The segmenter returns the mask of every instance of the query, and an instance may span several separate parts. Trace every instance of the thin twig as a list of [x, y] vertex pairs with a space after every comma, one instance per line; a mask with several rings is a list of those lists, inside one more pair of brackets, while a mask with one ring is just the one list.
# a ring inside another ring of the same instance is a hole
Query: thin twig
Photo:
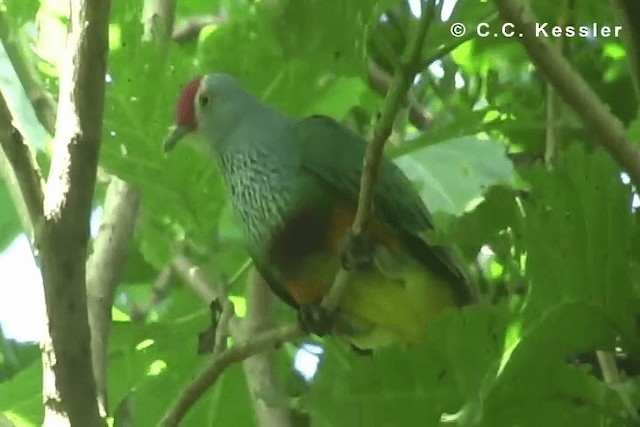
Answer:
[[545, 151], [544, 156], [546, 167], [549, 169], [553, 169], [556, 159], [557, 143], [559, 139], [557, 134], [558, 128], [558, 98], [552, 85], [547, 83], [546, 114], [545, 145]]
[[22, 136], [12, 124], [12, 119], [8, 107], [2, 94], [0, 94], [0, 145], [12, 169], [19, 187], [22, 198], [26, 206], [30, 222], [30, 230], [41, 222], [43, 217], [43, 202], [44, 198], [43, 189], [43, 179], [40, 170], [30, 149], [24, 141]]
[[602, 146], [630, 175], [636, 186], [640, 186], [640, 149], [629, 140], [623, 125], [608, 109], [599, 99], [580, 74], [575, 71], [567, 60], [550, 43], [545, 37], [536, 37], [536, 18], [526, 1], [520, 0], [494, 0], [504, 20], [511, 22], [515, 25], [516, 32], [523, 35], [519, 39], [527, 51], [533, 63], [543, 72], [559, 94], [573, 109], [583, 121], [595, 134], [594, 141]]
[[21, 83], [26, 94], [34, 109], [36, 115], [43, 126], [50, 135], [54, 135], [56, 115], [56, 106], [52, 96], [43, 86], [36, 72], [35, 66], [26, 54], [26, 49], [22, 34], [10, 27], [8, 18], [6, 12], [0, 8], [0, 39], [17, 76]]
[[[428, 112], [412, 92], [408, 91], [406, 98], [406, 103], [409, 110], [409, 121], [418, 129], [423, 130], [427, 129], [433, 120], [433, 116]], [[387, 94], [393, 78], [383, 69], [372, 60], [368, 61], [368, 79], [370, 86], [383, 96]]]
[[[188, 410], [207, 390], [213, 386], [225, 369], [234, 363], [240, 362], [269, 348], [287, 341], [291, 341], [306, 336], [297, 324], [263, 331], [253, 331], [248, 335], [246, 330], [247, 325], [235, 323], [236, 317], [225, 320], [223, 305], [223, 314], [216, 330], [216, 341], [228, 332], [233, 338], [236, 344], [232, 347], [227, 349], [217, 344], [212, 363], [197, 376], [180, 394], [175, 402], [164, 416], [161, 425], [166, 426], [176, 425], [184, 416]], [[210, 282], [199, 268], [182, 255], [177, 255], [171, 264], [174, 270], [206, 304], [217, 298], [224, 298], [224, 292], [221, 285]], [[245, 269], [246, 262], [240, 270]]]
[[[432, 2], [427, 3], [423, 2], [420, 20], [417, 31], [401, 57], [385, 100], [380, 117], [376, 124], [372, 141], [368, 146], [365, 155], [356, 215], [352, 227], [352, 236], [360, 236], [366, 228], [370, 219], [372, 208], [372, 202], [379, 164], [383, 155], [384, 146], [391, 132], [395, 118], [406, 96], [415, 76], [420, 70], [423, 43], [429, 26], [433, 17], [434, 6]], [[348, 284], [349, 274], [342, 266], [338, 272], [331, 288], [322, 300], [322, 306], [331, 313], [336, 309]]]
[[229, 280], [228, 286], [229, 286], [233, 285], [236, 281], [240, 279], [245, 272], [253, 265], [253, 261], [251, 258], [247, 258], [237, 271], [233, 274]]
[[203, 27], [210, 25], [220, 25], [229, 21], [227, 17], [224, 13], [217, 15], [211, 15], [195, 16], [179, 23], [174, 30], [172, 34], [172, 40], [173, 40], [179, 43], [194, 39], [198, 37]]
[[186, 388], [175, 403], [169, 409], [159, 424], [164, 427], [177, 426], [188, 410], [198, 399], [220, 376], [227, 368], [234, 364], [242, 361], [255, 354], [278, 346], [284, 343], [298, 339], [304, 336], [298, 325], [290, 325], [270, 330], [251, 337], [251, 340], [243, 344], [236, 345], [219, 354]]
[[[211, 304], [213, 300], [218, 300], [221, 305], [222, 311], [215, 330], [215, 339], [213, 345], [214, 355], [226, 349], [226, 339], [231, 334], [234, 329], [235, 313], [233, 305], [227, 296], [227, 288], [234, 282], [224, 283], [212, 283], [197, 265], [193, 264], [186, 256], [179, 254], [174, 257], [171, 266], [172, 269], [200, 298], [205, 304]], [[235, 272], [233, 281], [237, 280], [241, 273]], [[240, 270], [246, 269], [246, 262]]]
[[[423, 60], [420, 66], [421, 70], [430, 66], [435, 61], [444, 57], [460, 46], [468, 41], [478, 37], [477, 31], [469, 31], [464, 36], [454, 39], [452, 42], [439, 47], [434, 53]], [[498, 16], [497, 12], [491, 12], [479, 19], [479, 22], [490, 24], [497, 20]]]
[[171, 281], [173, 277], [173, 271], [171, 266], [167, 266], [161, 270], [154, 281], [151, 288], [151, 296], [148, 301], [144, 306], [134, 305], [131, 310], [131, 317], [134, 322], [141, 322], [145, 320], [152, 309], [158, 304], [166, 298]]
[[191, 263], [185, 255], [177, 254], [172, 262], [172, 268], [192, 289], [198, 296], [208, 304], [215, 299], [221, 297], [223, 294], [219, 288], [219, 286], [215, 286], [210, 283], [199, 267]]

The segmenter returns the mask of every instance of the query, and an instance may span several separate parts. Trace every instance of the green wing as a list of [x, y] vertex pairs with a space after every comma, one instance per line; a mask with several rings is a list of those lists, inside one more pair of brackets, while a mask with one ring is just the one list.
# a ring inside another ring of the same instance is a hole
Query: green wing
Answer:
[[[400, 237], [410, 251], [433, 272], [439, 275], [452, 285], [461, 304], [470, 301], [471, 297], [465, 277], [447, 248], [428, 245], [423, 237], [427, 231], [433, 229], [433, 224], [428, 211], [412, 184], [400, 169], [388, 157], [383, 157], [378, 172], [378, 177], [373, 199], [373, 214], [375, 219], [391, 229]], [[313, 116], [301, 120], [295, 125], [293, 134], [295, 146], [300, 154], [302, 167], [332, 187], [339, 193], [357, 202], [363, 165], [363, 158], [367, 143], [361, 136], [326, 116]]]

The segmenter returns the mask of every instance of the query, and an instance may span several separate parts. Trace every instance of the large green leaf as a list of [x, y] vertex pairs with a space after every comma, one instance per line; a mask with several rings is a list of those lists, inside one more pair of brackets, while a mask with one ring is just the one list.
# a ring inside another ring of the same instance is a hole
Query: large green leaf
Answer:
[[[312, 0], [303, 2], [287, 1], [278, 3], [260, 2], [237, 16], [227, 24], [205, 30], [199, 50], [202, 71], [225, 71], [236, 76], [255, 94], [284, 112], [297, 116], [321, 112], [340, 119], [349, 108], [358, 104], [360, 97], [355, 96], [354, 87], [359, 92], [368, 92], [363, 85], [366, 74], [365, 40], [367, 27], [376, 16], [375, 9], [376, 1], [349, 2]], [[339, 101], [332, 97], [330, 108], [326, 101], [333, 94], [337, 94]], [[350, 91], [346, 91], [345, 78], [350, 79]], [[241, 51], [242, 55], [229, 55], [234, 52]]]
[[458, 215], [477, 206], [482, 199], [483, 195], [491, 186], [500, 184], [512, 186], [517, 186], [519, 182], [511, 162], [505, 154], [504, 145], [494, 140], [468, 136], [446, 141], [420, 149], [400, 157], [396, 161], [410, 179], [417, 183], [420, 193], [432, 212], [436, 213], [440, 212]]
[[632, 193], [630, 186], [622, 183], [619, 169], [610, 157], [600, 150], [589, 153], [575, 145], [566, 154], [565, 167], [550, 175], [539, 167], [533, 169], [528, 177], [534, 188], [531, 198], [524, 204], [527, 218], [525, 236], [527, 250], [527, 273], [531, 283], [531, 289], [524, 314], [526, 322], [535, 322], [553, 303], [582, 301], [602, 307], [611, 317], [611, 321], [630, 335], [635, 328], [633, 316], [638, 307], [634, 307], [629, 272], [630, 237], [634, 232], [630, 214]]
[[504, 311], [478, 306], [459, 313], [449, 312], [431, 326], [426, 343], [405, 349], [395, 348], [382, 350], [369, 357], [356, 356], [351, 351], [328, 345], [317, 379], [313, 382], [308, 404], [312, 414], [321, 426], [340, 425], [366, 425], [370, 426], [409, 425], [437, 425], [443, 414], [454, 414], [461, 410], [468, 399], [475, 399], [487, 376], [497, 370], [504, 327]]

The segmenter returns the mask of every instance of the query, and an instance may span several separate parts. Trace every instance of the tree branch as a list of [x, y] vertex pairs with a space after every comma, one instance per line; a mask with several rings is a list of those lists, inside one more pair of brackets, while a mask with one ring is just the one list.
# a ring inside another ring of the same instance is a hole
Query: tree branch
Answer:
[[[367, 148], [365, 155], [356, 215], [351, 230], [354, 237], [360, 236], [366, 228], [371, 215], [373, 197], [379, 164], [383, 155], [384, 146], [391, 132], [395, 118], [413, 82], [414, 77], [420, 70], [423, 43], [429, 26], [432, 20], [435, 8], [434, 2], [422, 2], [422, 9], [419, 25], [413, 37], [401, 57], [383, 105], [381, 115], [375, 126], [373, 139]], [[331, 313], [336, 309], [348, 284], [349, 273], [341, 266], [330, 290], [323, 299], [322, 306]]]
[[[544, 158], [546, 167], [551, 170], [559, 164], [558, 153], [559, 155], [558, 145], [562, 138], [561, 120], [562, 120], [564, 109], [556, 92], [552, 84], [548, 81], [546, 85], [546, 104], [545, 145]], [[566, 6], [566, 10], [561, 16], [557, 23], [559, 26], [573, 25], [573, 17], [574, 7], [573, 0], [568, 0]], [[563, 37], [556, 41], [556, 45], [564, 58], [569, 52], [569, 38]]]
[[[257, 353], [243, 361], [243, 365], [249, 389], [253, 398], [258, 426], [269, 427], [273, 426], [286, 427], [292, 425], [288, 409], [283, 407], [270, 406], [259, 395], [267, 390], [271, 393], [277, 394], [281, 387], [279, 383], [275, 367], [274, 348]], [[253, 268], [248, 280], [249, 288], [249, 294], [247, 298], [247, 316], [243, 321], [241, 330], [243, 337], [240, 342], [252, 340], [255, 336], [274, 327], [274, 296], [261, 276]]]
[[[87, 264], [87, 297], [89, 321], [91, 337], [92, 362], [102, 417], [106, 415], [107, 407], [107, 348], [114, 294], [126, 261], [136, 222], [140, 198], [139, 194], [132, 186], [116, 177], [112, 177], [108, 187], [104, 205], [104, 215], [99, 234], [94, 241], [94, 251]], [[176, 0], [148, 0], [144, 2], [143, 23], [145, 27], [144, 40], [155, 42], [163, 49], [169, 40], [169, 35], [172, 28], [176, 4]]]
[[53, 373], [57, 395], [45, 396], [47, 413], [63, 413], [71, 425], [92, 427], [104, 425], [99, 413], [91, 358], [86, 289], [86, 265], [89, 223], [101, 139], [108, 38], [109, 0], [71, 0], [70, 5], [70, 22], [65, 61], [61, 70], [59, 104], [51, 167], [44, 198], [44, 223], [40, 230], [36, 227], [36, 244], [40, 252], [52, 353], [43, 355], [52, 366], [45, 365], [45, 381]]
[[181, 43], [198, 37], [202, 28], [208, 25], [219, 25], [227, 22], [229, 18], [224, 14], [217, 15], [212, 15], [194, 16], [178, 24], [172, 34], [172, 39], [176, 42]]
[[[244, 361], [252, 356], [275, 347], [283, 343], [304, 337], [305, 333], [300, 328], [298, 324], [261, 331], [253, 331], [249, 334], [246, 329], [247, 325], [240, 325], [230, 321], [229, 330], [234, 339], [235, 345], [218, 353], [214, 353], [212, 362], [182, 391], [174, 404], [168, 409], [161, 422], [161, 426], [175, 426], [180, 422], [190, 408], [208, 389], [214, 385], [225, 369], [235, 363]], [[201, 298], [207, 304], [217, 298], [226, 298], [220, 286], [210, 283], [198, 267], [194, 265], [183, 255], [177, 255], [172, 264], [174, 270]], [[245, 370], [252, 371], [247, 373], [248, 380], [257, 387], [263, 385], [268, 379], [264, 370], [267, 369], [264, 360], [257, 359], [245, 366]], [[258, 416], [266, 416], [272, 419], [283, 420], [280, 414], [259, 415], [264, 412], [257, 408]], [[253, 326], [249, 324], [249, 328], [258, 327], [262, 322], [259, 315]], [[251, 310], [258, 310], [258, 315], [264, 307], [257, 307], [252, 305]], [[277, 409], [264, 407], [265, 412]], [[220, 334], [221, 330], [216, 330], [216, 337]], [[255, 295], [259, 299], [263, 297], [259, 294]], [[257, 377], [252, 377], [255, 372]]]
[[10, 164], [16, 179], [22, 199], [26, 207], [29, 220], [29, 229], [32, 233], [34, 227], [42, 221], [43, 215], [43, 180], [38, 166], [30, 149], [19, 132], [12, 124], [12, 119], [8, 107], [2, 94], [0, 94], [0, 145], [4, 154]]
[[157, 276], [151, 288], [152, 292], [150, 299], [144, 306], [134, 305], [131, 310], [131, 317], [134, 322], [141, 322], [145, 320], [152, 309], [155, 306], [166, 298], [173, 276], [173, 271], [171, 266], [167, 266], [160, 271], [160, 272]]
[[533, 63], [543, 72], [559, 94], [573, 109], [583, 121], [597, 136], [594, 140], [610, 153], [615, 160], [629, 173], [636, 186], [640, 186], [640, 149], [629, 141], [622, 123], [607, 108], [598, 98], [579, 73], [573, 70], [569, 62], [549, 42], [545, 37], [536, 37], [536, 19], [527, 2], [522, 0], [494, 0], [504, 20], [514, 23], [517, 32], [522, 33], [521, 41]]
[[[427, 129], [433, 120], [432, 115], [428, 112], [411, 91], [408, 91], [405, 101], [409, 110], [409, 121], [418, 129], [423, 130]], [[387, 94], [392, 82], [392, 77], [384, 70], [377, 65], [373, 60], [369, 60], [368, 65], [368, 82], [375, 91], [384, 96]]]
[[25, 53], [25, 48], [22, 35], [17, 32], [11, 30], [7, 17], [6, 12], [0, 9], [0, 39], [17, 76], [21, 83], [26, 94], [34, 109], [36, 116], [50, 135], [53, 135], [55, 129], [56, 111], [56, 105], [51, 95], [43, 87], [35, 71], [35, 67]]
[[189, 384], [180, 397], [169, 409], [159, 424], [164, 427], [177, 426], [188, 410], [198, 399], [220, 376], [228, 367], [262, 351], [274, 348], [286, 342], [297, 339], [304, 335], [297, 325], [289, 325], [264, 332], [252, 337], [250, 341], [236, 345], [222, 352]]
[[186, 282], [187, 282], [195, 293], [207, 304], [208, 304], [215, 299], [223, 296], [223, 294], [219, 288], [209, 283], [206, 277], [200, 268], [191, 263], [184, 255], [178, 254], [174, 259], [172, 263], [172, 267], [177, 274]]
[[107, 415], [107, 348], [114, 294], [125, 264], [131, 244], [139, 206], [139, 193], [129, 185], [116, 177], [112, 177], [106, 193], [102, 223], [93, 244], [93, 252], [87, 262], [87, 300], [89, 323], [91, 334], [91, 345], [92, 363], [102, 417]]
[[176, 5], [176, 0], [145, 0], [143, 8], [144, 38], [145, 40], [154, 42], [164, 51], [171, 38], [173, 30]]
[[634, 89], [637, 100], [640, 100], [640, 10], [635, 0], [615, 0], [614, 3], [618, 6], [617, 11], [619, 16], [619, 20], [622, 27], [623, 37], [627, 48], [626, 55], [630, 70]]

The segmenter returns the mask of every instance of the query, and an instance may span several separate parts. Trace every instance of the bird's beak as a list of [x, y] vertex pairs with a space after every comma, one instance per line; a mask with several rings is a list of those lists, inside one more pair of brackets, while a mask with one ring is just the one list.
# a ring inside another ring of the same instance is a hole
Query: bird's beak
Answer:
[[185, 126], [178, 125], [171, 128], [170, 132], [165, 138], [163, 142], [163, 152], [166, 153], [172, 150], [175, 146], [183, 137], [192, 132], [192, 129]]

